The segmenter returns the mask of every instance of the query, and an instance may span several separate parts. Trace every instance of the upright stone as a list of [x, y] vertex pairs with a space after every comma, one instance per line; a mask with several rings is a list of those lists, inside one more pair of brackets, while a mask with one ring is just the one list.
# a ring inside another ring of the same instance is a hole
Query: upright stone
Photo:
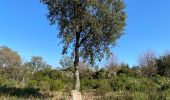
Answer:
[[72, 96], [72, 100], [82, 100], [81, 93], [80, 92], [76, 90], [72, 90], [71, 94]]

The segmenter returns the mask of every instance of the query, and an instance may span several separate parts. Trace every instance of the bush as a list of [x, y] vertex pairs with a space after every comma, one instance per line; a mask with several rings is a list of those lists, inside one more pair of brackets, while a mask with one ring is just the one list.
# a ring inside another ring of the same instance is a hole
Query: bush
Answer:
[[83, 91], [84, 90], [95, 89], [98, 96], [99, 94], [102, 95], [110, 91], [112, 91], [111, 87], [107, 79], [95, 80], [97, 79], [82, 79], [81, 82], [81, 90]]
[[50, 83], [50, 90], [52, 91], [56, 90], [57, 91], [61, 91], [64, 87], [64, 83], [60, 80], [52, 80]]
[[91, 89], [95, 89], [99, 88], [100, 83], [99, 82], [98, 80], [94, 79], [81, 79], [81, 90]]
[[106, 70], [103, 68], [101, 69], [95, 73], [94, 77], [93, 75], [94, 79], [103, 79], [107, 78], [108, 75]]
[[156, 91], [158, 87], [159, 86], [150, 79], [146, 78], [141, 78], [144, 80], [141, 80], [141, 84], [140, 84], [143, 91]]
[[6, 80], [4, 77], [0, 77], [0, 85], [2, 86]]
[[29, 80], [27, 83], [27, 87], [34, 88], [38, 86], [38, 82], [35, 80]]
[[130, 77], [126, 75], [122, 75], [118, 77], [112, 77], [114, 78], [110, 79], [110, 82], [109, 82], [114, 92], [115, 91], [155, 91], [157, 88], [158, 87], [157, 84], [155, 84], [152, 80], [145, 78], [139, 78], [137, 79], [133, 77]]
[[111, 87], [112, 87], [113, 91], [116, 91], [123, 90], [125, 87], [124, 83], [125, 85], [125, 80], [123, 79], [113, 78], [110, 83]]
[[118, 77], [119, 76], [123, 74], [123, 75], [135, 77], [141, 77], [142, 75], [142, 73], [138, 70], [133, 70], [127, 67], [121, 67], [117, 72]]
[[38, 87], [42, 90], [45, 91], [51, 90], [50, 89], [50, 81], [44, 81], [40, 82]]

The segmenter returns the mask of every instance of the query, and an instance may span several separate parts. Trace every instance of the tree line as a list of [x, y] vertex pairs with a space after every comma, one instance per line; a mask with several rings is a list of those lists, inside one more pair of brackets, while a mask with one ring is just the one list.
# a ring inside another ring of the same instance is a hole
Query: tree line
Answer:
[[[106, 94], [110, 92], [114, 92], [119, 93], [119, 91], [126, 91], [127, 95], [123, 94], [120, 98], [124, 98], [124, 96], [127, 98], [135, 98], [139, 97], [135, 93], [139, 93], [138, 95], [142, 93], [145, 95], [145, 98], [155, 97], [156, 98], [167, 98], [167, 92], [169, 88], [170, 80], [169, 82], [170, 64], [170, 55], [168, 52], [162, 55], [163, 56], [156, 57], [154, 51], [148, 51], [139, 56], [138, 62], [138, 66], [130, 66], [125, 63], [119, 63], [113, 55], [109, 60], [107, 64], [102, 68], [98, 66], [91, 67], [91, 65], [80, 62], [78, 69], [80, 73], [80, 83], [83, 85], [79, 88], [82, 93], [86, 93], [89, 91], [96, 95], [105, 97], [105, 93]], [[45, 62], [41, 56], [32, 56], [30, 61], [23, 62], [19, 54], [6, 46], [1, 46], [0, 49], [0, 91], [1, 95], [9, 94], [5, 92], [11, 88], [17, 88], [21, 89], [28, 88], [34, 89], [38, 89], [38, 93], [42, 94], [41, 98], [53, 96], [56, 94], [49, 94], [53, 91], [56, 91], [64, 93], [67, 93], [68, 97], [70, 92], [74, 86], [74, 62], [72, 58], [67, 56], [63, 56], [60, 61], [61, 68], [55, 68]], [[18, 93], [18, 91], [12, 90], [9, 92], [14, 96], [23, 95], [25, 98], [27, 95], [34, 96], [35, 91], [31, 90], [27, 91], [27, 89], [25, 92], [21, 91]], [[129, 90], [132, 92], [133, 96], [129, 94]], [[116, 98], [116, 96], [112, 96], [112, 98]], [[156, 96], [156, 94], [160, 94]]]

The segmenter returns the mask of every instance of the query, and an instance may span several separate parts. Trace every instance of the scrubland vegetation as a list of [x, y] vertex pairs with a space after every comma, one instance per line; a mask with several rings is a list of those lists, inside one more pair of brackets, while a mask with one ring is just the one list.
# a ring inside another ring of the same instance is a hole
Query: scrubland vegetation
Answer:
[[[89, 65], [82, 63], [79, 64], [79, 70], [80, 74], [81, 86], [80, 90], [82, 94], [83, 99], [88, 100], [90, 99], [95, 100], [170, 100], [170, 80], [169, 76], [170, 70], [170, 54], [168, 53], [164, 54], [163, 56], [157, 57], [154, 56], [153, 52], [147, 52], [139, 57], [139, 66], [135, 66], [131, 67], [127, 64], [123, 63], [119, 64], [112, 60], [114, 59], [110, 59], [109, 63], [103, 68], [95, 67], [90, 67]], [[43, 100], [41, 99], [50, 100], [68, 100], [70, 97], [70, 92], [73, 87], [73, 69], [74, 67], [72, 59], [69, 57], [64, 57], [60, 60], [61, 68], [55, 68], [45, 62], [42, 57], [38, 56], [33, 56], [31, 61], [26, 62], [22, 62], [21, 58], [18, 53], [9, 48], [3, 45], [0, 49], [0, 99], [9, 100], [24, 100], [28, 99], [35, 100]]]
[[6, 46], [0, 46], [0, 100], [70, 100], [71, 96], [71, 91], [73, 90], [77, 91], [76, 94], [81, 92], [83, 100], [170, 100], [170, 54], [168, 52], [157, 57], [153, 51], [148, 51], [140, 55], [137, 66], [130, 66], [125, 63], [119, 63], [113, 58], [109, 59], [107, 64], [103, 67], [95, 65], [95, 61], [102, 61], [103, 58], [109, 58], [112, 53], [112, 48], [116, 46], [118, 40], [125, 32], [126, 21], [127, 17], [124, 0], [53, 0], [39, 0], [45, 6], [47, 11], [46, 14], [51, 26], [55, 24], [57, 31], [57, 35], [63, 45], [62, 54], [70, 53], [72, 57], [64, 56], [60, 61], [61, 67], [55, 67], [50, 65], [40, 56], [32, 56], [31, 61], [23, 61], [18, 53]]

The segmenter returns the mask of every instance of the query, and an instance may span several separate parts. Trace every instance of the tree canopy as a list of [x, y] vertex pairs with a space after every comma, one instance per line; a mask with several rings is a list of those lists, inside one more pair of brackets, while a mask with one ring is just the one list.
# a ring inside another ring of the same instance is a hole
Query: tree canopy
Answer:
[[[125, 26], [126, 14], [124, 10], [125, 6], [122, 0], [41, 0], [41, 2], [47, 6], [48, 10], [48, 14], [47, 16], [51, 24], [51, 25], [58, 24], [60, 31], [58, 36], [62, 39], [62, 43], [64, 43], [63, 50], [62, 54], [63, 53], [64, 55], [67, 51], [68, 47], [73, 45], [73, 47], [78, 48], [81, 50], [77, 53], [86, 61], [87, 59], [92, 65], [97, 58], [100, 62], [101, 61], [105, 54], [109, 56], [110, 55], [110, 51], [109, 47], [110, 45], [115, 46], [116, 42], [117, 39], [123, 34], [124, 26]], [[72, 52], [73, 55], [75, 55], [75, 52]]]
[[3, 67], [10, 67], [19, 65], [21, 63], [21, 59], [17, 52], [16, 52], [12, 50], [6, 46], [1, 46], [0, 49], [0, 66]]

